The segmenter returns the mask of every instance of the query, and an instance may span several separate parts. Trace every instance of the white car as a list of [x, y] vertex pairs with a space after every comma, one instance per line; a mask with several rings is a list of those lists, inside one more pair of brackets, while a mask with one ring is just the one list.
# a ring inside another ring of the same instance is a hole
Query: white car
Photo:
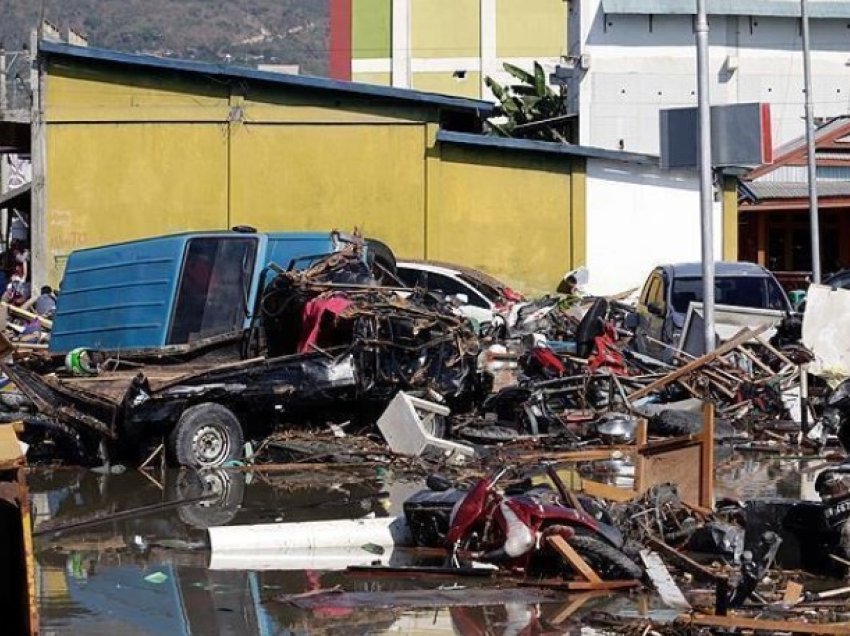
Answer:
[[514, 303], [522, 300], [522, 296], [500, 281], [480, 271], [458, 265], [429, 261], [397, 261], [397, 275], [404, 284], [410, 287], [420, 287], [432, 291], [441, 293], [448, 298], [457, 300], [459, 304], [459, 313], [474, 320], [480, 324], [491, 323], [495, 314], [507, 312]]

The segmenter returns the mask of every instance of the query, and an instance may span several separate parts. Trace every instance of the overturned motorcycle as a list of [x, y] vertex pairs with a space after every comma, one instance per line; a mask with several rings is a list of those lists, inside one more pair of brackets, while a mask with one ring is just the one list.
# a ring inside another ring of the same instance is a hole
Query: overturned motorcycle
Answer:
[[510, 469], [502, 468], [481, 479], [468, 490], [454, 488], [446, 479], [432, 475], [427, 481], [429, 489], [418, 492], [404, 503], [404, 513], [415, 542], [422, 547], [444, 547], [450, 549], [451, 567], [462, 567], [466, 560], [490, 563], [527, 576], [572, 576], [573, 569], [550, 544], [550, 537], [561, 537], [603, 579], [642, 579], [643, 571], [627, 554], [628, 547], [620, 530], [613, 526], [609, 515], [595, 500], [567, 491], [554, 469], [548, 467], [548, 472], [558, 491], [546, 486], [533, 486], [529, 483], [511, 484], [502, 491], [495, 486]]

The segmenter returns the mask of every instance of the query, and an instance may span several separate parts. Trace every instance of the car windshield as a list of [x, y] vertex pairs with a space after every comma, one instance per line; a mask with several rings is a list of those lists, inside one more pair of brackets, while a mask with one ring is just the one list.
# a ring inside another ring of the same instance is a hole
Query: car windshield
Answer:
[[483, 282], [460, 272], [457, 277], [475, 289], [485, 297], [490, 303], [498, 304], [503, 301], [503, 296], [498, 290]]
[[[783, 294], [778, 284], [770, 277], [716, 277], [715, 282], [715, 302], [718, 304], [745, 307], [770, 309], [783, 311], [787, 309]], [[671, 297], [671, 302], [674, 310], [679, 313], [686, 313], [691, 302], [702, 302], [702, 277], [693, 277], [691, 278], [676, 278], [673, 282]]]

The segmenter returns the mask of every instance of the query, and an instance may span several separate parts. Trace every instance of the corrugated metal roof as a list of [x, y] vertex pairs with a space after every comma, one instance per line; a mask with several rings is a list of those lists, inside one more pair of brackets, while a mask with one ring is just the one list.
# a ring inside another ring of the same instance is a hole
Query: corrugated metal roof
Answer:
[[816, 158], [819, 159], [829, 160], [846, 161], [850, 161], [850, 152], [846, 151], [824, 151], [816, 150]]
[[660, 161], [657, 156], [562, 143], [490, 136], [441, 130], [437, 133], [437, 140], [441, 142], [468, 146], [496, 148], [590, 158], [658, 166]]
[[[750, 15], [755, 16], [800, 17], [800, 0], [708, 0], [708, 13], [718, 15]], [[682, 14], [691, 15], [696, 14], [696, 0], [602, 0], [603, 12], [611, 14]], [[809, 0], [809, 17], [816, 18], [850, 18], [850, 3], [845, 0]]]
[[[808, 187], [806, 183], [777, 182], [765, 181], [746, 182], [746, 188], [756, 200], [781, 199], [804, 198], [808, 197]], [[850, 196], [850, 182], [838, 181], [821, 181], [817, 183], [818, 197], [841, 196]]]
[[215, 77], [257, 81], [272, 84], [355, 95], [360, 97], [384, 99], [415, 104], [430, 105], [453, 110], [475, 111], [488, 116], [495, 107], [491, 102], [449, 96], [413, 90], [344, 81], [326, 78], [278, 73], [228, 65], [124, 53], [112, 50], [75, 46], [43, 40], [39, 45], [40, 52], [49, 56], [58, 56], [131, 66], [177, 71]]

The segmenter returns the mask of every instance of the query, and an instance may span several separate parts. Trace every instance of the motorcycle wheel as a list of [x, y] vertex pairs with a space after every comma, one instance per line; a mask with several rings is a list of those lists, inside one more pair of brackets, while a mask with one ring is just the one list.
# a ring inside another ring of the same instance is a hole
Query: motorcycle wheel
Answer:
[[643, 571], [639, 566], [620, 551], [612, 546], [594, 537], [582, 535], [575, 535], [567, 541], [588, 563], [604, 580], [629, 579], [642, 579]]

